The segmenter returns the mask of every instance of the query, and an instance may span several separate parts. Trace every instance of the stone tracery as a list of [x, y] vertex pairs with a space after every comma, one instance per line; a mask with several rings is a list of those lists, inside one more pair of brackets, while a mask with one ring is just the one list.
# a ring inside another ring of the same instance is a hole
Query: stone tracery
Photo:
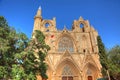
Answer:
[[72, 76], [73, 74], [71, 69], [70, 66], [66, 65], [63, 69], [62, 74], [64, 76]]
[[58, 51], [61, 52], [65, 52], [63, 51], [67, 50], [71, 52], [75, 51], [74, 50], [73, 43], [71, 39], [72, 38], [70, 38], [67, 36], [63, 36], [58, 43]]

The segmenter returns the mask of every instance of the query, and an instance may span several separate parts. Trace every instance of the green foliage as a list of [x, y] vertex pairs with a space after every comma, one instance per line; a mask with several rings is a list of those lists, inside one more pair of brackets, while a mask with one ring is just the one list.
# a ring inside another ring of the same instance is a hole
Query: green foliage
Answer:
[[114, 47], [107, 52], [105, 49], [104, 44], [103, 44], [101, 39], [99, 35], [97, 39], [98, 41], [98, 46], [99, 50], [100, 60], [102, 67], [102, 72], [103, 76], [107, 76], [106, 71], [107, 70], [109, 70], [111, 78], [116, 78], [114, 77], [120, 76], [119, 74], [120, 72], [120, 46], [118, 45]]
[[8, 80], [9, 79], [13, 78], [13, 74], [10, 74], [16, 72], [12, 70], [17, 67], [13, 66], [14, 65], [18, 66], [17, 65], [19, 64], [16, 57], [17, 53], [18, 55], [23, 51], [25, 51], [23, 50], [27, 47], [28, 39], [24, 33], [18, 32], [13, 28], [9, 26], [7, 22], [4, 17], [0, 16], [0, 70], [4, 70], [0, 72], [1, 75], [4, 74], [3, 78]]
[[102, 65], [102, 73], [105, 77], [107, 75], [106, 72], [106, 70], [108, 70], [109, 61], [108, 60], [106, 52], [105, 47], [102, 41], [100, 36], [97, 37], [98, 45], [99, 53], [101, 65]]
[[111, 49], [108, 51], [108, 58], [110, 62], [109, 65], [110, 72], [111, 76], [118, 77], [116, 76], [120, 76], [120, 45], [117, 45], [115, 46]]
[[7, 74], [6, 69], [5, 67], [1, 66], [0, 67], [0, 79], [2, 79], [6, 77], [5, 73], [6, 74]]
[[41, 77], [46, 79], [47, 77], [46, 73], [47, 67], [46, 63], [45, 62], [45, 58], [47, 54], [48, 50], [50, 50], [50, 48], [45, 42], [45, 38], [44, 34], [40, 31], [35, 31], [34, 35], [32, 35], [36, 38], [33, 38], [29, 41], [27, 37], [24, 33], [18, 32], [13, 28], [9, 26], [7, 22], [4, 17], [0, 16], [0, 79], [4, 79], [9, 80], [7, 79], [18, 80], [36, 80], [36, 75], [41, 75]]
[[47, 65], [43, 62], [39, 65], [39, 68], [38, 68], [40, 72], [39, 75], [40, 73], [41, 77], [47, 79], [48, 77], [46, 74], [47, 69]]
[[10, 48], [7, 46], [9, 43], [10, 42], [6, 39], [8, 39], [7, 36], [9, 36], [10, 29], [7, 24], [6, 19], [5, 21], [4, 17], [0, 16], [0, 53], [5, 52]]
[[31, 71], [29, 75], [28, 73], [25, 80], [37, 80], [35, 74], [34, 75]]
[[24, 79], [25, 80], [26, 73], [25, 75], [24, 70], [20, 65], [12, 65], [12, 73], [11, 71], [12, 80], [20, 80]]
[[33, 52], [27, 51], [26, 58], [24, 60], [23, 66], [25, 70], [25, 72], [28, 76], [29, 75], [33, 74], [34, 77], [36, 77], [36, 73], [35, 75], [36, 71], [36, 65], [35, 67], [36, 63], [35, 65], [36, 61], [35, 63], [36, 58]]
[[45, 37], [43, 33], [40, 31], [38, 31], [36, 30], [33, 36], [36, 38], [32, 38], [32, 39], [29, 44], [28, 48], [26, 50], [31, 52], [29, 54], [28, 52], [26, 59], [24, 63], [25, 65], [29, 65], [30, 66], [25, 69], [27, 72], [27, 69], [29, 74], [31, 72], [28, 70], [30, 70], [36, 75], [41, 75], [42, 78], [47, 78], [46, 72], [47, 68], [47, 66], [45, 62], [45, 58], [47, 54], [48, 50], [50, 50], [50, 48], [47, 44], [46, 46], [45, 40]]
[[117, 67], [120, 67], [120, 46], [118, 45], [117, 45], [111, 49], [108, 53], [109, 60], [110, 59], [111, 59], [113, 63], [117, 65]]

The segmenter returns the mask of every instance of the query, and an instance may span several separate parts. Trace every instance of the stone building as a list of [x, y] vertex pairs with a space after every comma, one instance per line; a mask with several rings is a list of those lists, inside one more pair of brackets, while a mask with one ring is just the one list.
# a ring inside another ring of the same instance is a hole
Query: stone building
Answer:
[[[96, 79], [101, 77], [101, 69], [102, 67], [99, 60], [98, 49], [97, 42], [97, 38], [98, 34], [96, 30], [90, 25], [88, 20], [84, 20], [81, 16], [78, 20], [74, 20], [72, 26], [72, 30], [67, 30], [66, 27], [61, 31], [57, 30], [56, 25], [56, 20], [54, 17], [52, 20], [48, 19], [43, 19], [41, 15], [41, 9], [39, 8], [34, 18], [34, 26], [33, 31], [35, 30], [39, 30], [43, 32], [45, 36], [45, 41], [51, 48], [51, 49], [48, 53], [47, 57], [46, 58], [46, 62], [48, 66], [47, 75], [48, 73], [48, 80], [96, 80]], [[40, 80], [39, 78], [38, 80]]]

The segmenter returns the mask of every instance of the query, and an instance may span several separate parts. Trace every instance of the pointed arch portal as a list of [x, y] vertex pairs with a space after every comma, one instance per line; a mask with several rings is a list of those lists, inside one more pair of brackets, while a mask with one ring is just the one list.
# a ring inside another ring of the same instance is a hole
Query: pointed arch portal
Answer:
[[69, 65], [65, 65], [62, 72], [62, 80], [73, 80], [73, 73], [70, 66]]
[[96, 66], [92, 63], [89, 62], [84, 66], [83, 71], [83, 76], [85, 80], [96, 80], [98, 76], [98, 70]]
[[60, 78], [56, 78], [56, 80], [59, 80], [57, 79], [62, 80], [79, 80], [79, 78], [80, 76], [78, 67], [75, 65], [74, 61], [71, 60], [67, 58], [65, 59], [63, 59], [58, 65], [56, 69], [56, 72], [58, 72], [56, 75]]

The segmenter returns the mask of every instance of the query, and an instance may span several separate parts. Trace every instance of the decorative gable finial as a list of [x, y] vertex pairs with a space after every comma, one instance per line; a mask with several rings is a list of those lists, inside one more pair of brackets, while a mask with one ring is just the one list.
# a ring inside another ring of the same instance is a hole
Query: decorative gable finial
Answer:
[[64, 25], [64, 30], [67, 30], [66, 25]]
[[65, 25], [64, 26], [63, 32], [68, 32], [68, 31]]
[[82, 16], [80, 16], [79, 20], [83, 20]]
[[40, 5], [38, 9], [41, 10], [41, 6]]

